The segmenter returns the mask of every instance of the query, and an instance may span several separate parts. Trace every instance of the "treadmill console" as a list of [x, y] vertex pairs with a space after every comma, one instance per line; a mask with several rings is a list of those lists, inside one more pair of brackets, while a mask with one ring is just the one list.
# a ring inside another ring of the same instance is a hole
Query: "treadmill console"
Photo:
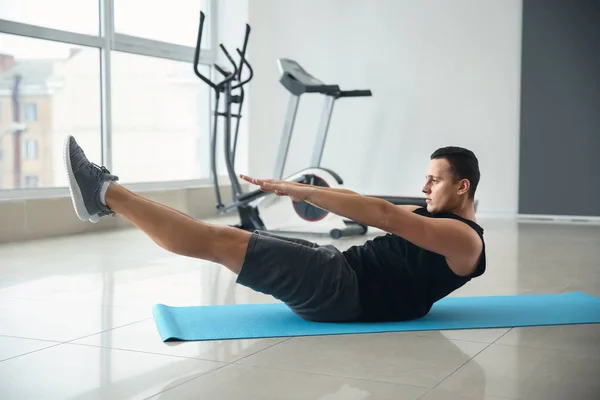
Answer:
[[280, 81], [284, 87], [294, 95], [299, 95], [305, 93], [319, 93], [332, 95], [336, 95], [340, 90], [338, 85], [327, 85], [310, 74], [295, 61], [290, 59], [283, 58], [277, 60], [281, 76]]

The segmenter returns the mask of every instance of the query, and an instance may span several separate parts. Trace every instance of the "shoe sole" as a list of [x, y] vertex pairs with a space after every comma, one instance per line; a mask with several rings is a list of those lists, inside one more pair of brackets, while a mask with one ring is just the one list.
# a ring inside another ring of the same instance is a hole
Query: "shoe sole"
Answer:
[[67, 172], [68, 186], [74, 208], [77, 215], [80, 220], [95, 223], [99, 221], [99, 217], [96, 215], [92, 216], [88, 213], [84, 203], [82, 194], [73, 173], [70, 157], [70, 142], [71, 134], [65, 140], [63, 157], [65, 166]]

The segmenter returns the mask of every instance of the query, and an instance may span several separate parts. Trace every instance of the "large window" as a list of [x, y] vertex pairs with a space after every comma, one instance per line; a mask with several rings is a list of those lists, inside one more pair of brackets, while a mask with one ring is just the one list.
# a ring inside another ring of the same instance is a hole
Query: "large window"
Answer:
[[195, 76], [188, 63], [116, 52], [112, 55], [112, 91], [113, 161], [114, 171], [120, 176], [120, 182], [130, 182], [188, 180], [209, 177], [208, 166], [209, 166], [208, 153], [202, 151], [209, 148], [209, 124], [207, 111], [209, 106], [209, 87]]
[[[38, 187], [53, 187], [65, 185], [62, 158], [62, 138], [68, 134], [77, 135], [86, 145], [86, 149], [90, 156], [99, 159], [101, 155], [100, 70], [100, 49], [0, 33], [0, 47], [3, 51], [0, 63], [0, 101], [4, 117], [0, 123], [0, 147], [4, 156], [0, 161], [0, 168], [3, 178], [0, 184], [0, 189], [12, 189]], [[36, 176], [35, 187], [31, 182], [28, 176]]]
[[27, 189], [27, 194], [44, 196], [48, 189], [66, 186], [62, 152], [65, 136], [74, 134], [92, 161], [106, 166], [121, 177], [121, 182], [150, 182], [159, 186], [165, 181], [180, 181], [182, 185], [209, 178], [210, 95], [208, 87], [194, 75], [192, 65], [201, 11], [206, 15], [200, 62], [202, 72], [210, 76], [215, 56], [213, 11], [218, 0], [172, 0], [168, 5], [138, 0], [2, 0], [0, 15], [0, 198], [20, 195], [18, 189]]
[[99, 0], [2, 0], [0, 8], [0, 19], [67, 31], [91, 35], [99, 35]]
[[[114, 5], [115, 29], [116, 33], [128, 35], [187, 46], [195, 47], [198, 30], [199, 11], [203, 10], [205, 14], [210, 13], [210, 0], [172, 0], [167, 3], [158, 1], [138, 0], [117, 0]], [[210, 18], [205, 23], [203, 34], [203, 43], [210, 43], [211, 33]]]

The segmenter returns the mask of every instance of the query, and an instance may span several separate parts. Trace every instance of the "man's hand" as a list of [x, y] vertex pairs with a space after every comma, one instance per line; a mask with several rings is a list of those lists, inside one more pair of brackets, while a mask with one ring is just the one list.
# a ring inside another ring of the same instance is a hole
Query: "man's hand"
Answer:
[[285, 181], [270, 179], [262, 179], [252, 178], [245, 175], [240, 175], [240, 178], [248, 182], [259, 186], [262, 191], [274, 193], [279, 196], [289, 196], [293, 201], [298, 202], [306, 201], [309, 196], [314, 189], [314, 186], [303, 184], [297, 182]]

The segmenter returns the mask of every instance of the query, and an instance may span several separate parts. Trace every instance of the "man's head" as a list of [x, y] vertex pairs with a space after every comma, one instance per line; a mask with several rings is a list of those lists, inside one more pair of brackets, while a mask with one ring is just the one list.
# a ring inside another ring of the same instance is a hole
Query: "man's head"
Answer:
[[427, 207], [429, 212], [449, 212], [460, 208], [468, 202], [473, 201], [480, 177], [478, 160], [472, 151], [459, 147], [450, 146], [437, 149], [431, 156], [431, 160], [428, 166], [425, 185], [422, 190], [427, 199]]

